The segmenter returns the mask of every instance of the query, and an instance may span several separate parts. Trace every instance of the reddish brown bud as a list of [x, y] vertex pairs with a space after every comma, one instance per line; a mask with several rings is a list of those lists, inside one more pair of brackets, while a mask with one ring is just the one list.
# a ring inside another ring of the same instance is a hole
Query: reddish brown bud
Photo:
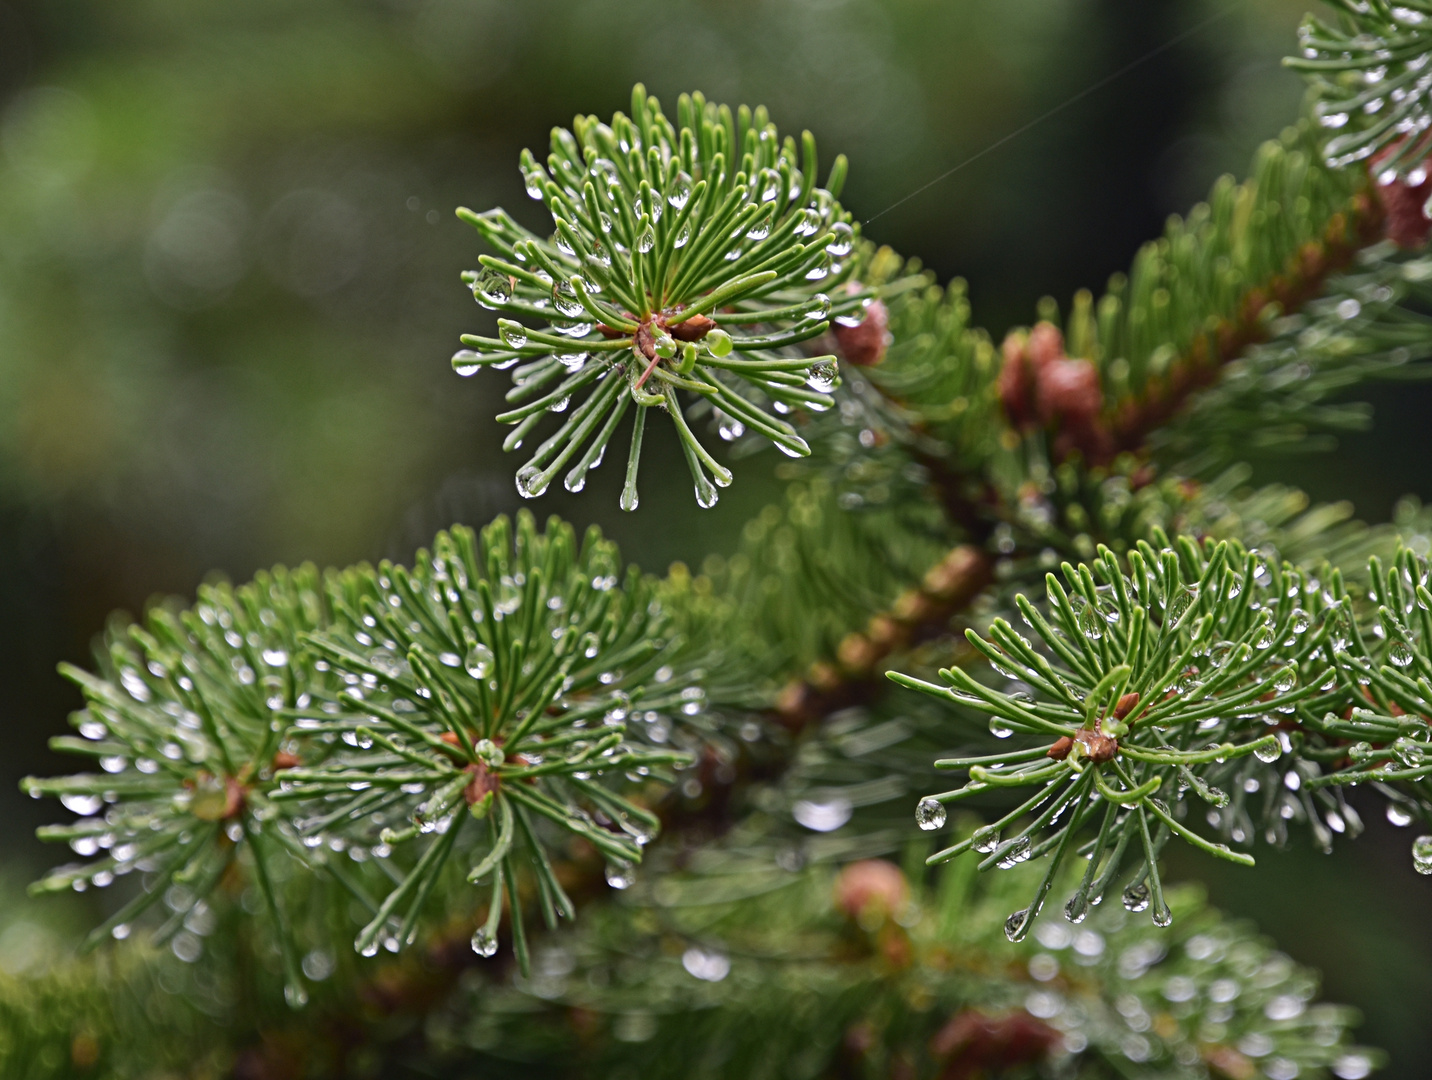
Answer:
[[1097, 371], [1089, 360], [1056, 359], [1046, 362], [1038, 371], [1037, 406], [1040, 419], [1049, 424], [1062, 420], [1075, 425], [1088, 424], [1097, 419], [1102, 406], [1102, 392]]
[[1073, 741], [1069, 736], [1064, 736], [1055, 741], [1047, 750], [1047, 757], [1056, 760], [1065, 760], [1073, 746]]
[[1136, 692], [1130, 692], [1121, 696], [1115, 707], [1113, 714], [1116, 720], [1124, 720], [1140, 701], [1140, 694]]
[[656, 358], [655, 343], [655, 337], [652, 332], [650, 324], [644, 322], [639, 328], [635, 336], [635, 346], [649, 362]]
[[[1381, 176], [1381, 163], [1400, 151], [1405, 140], [1398, 140], [1370, 160], [1368, 168], [1375, 184], [1375, 191], [1385, 213], [1385, 229], [1387, 237], [1401, 248], [1419, 248], [1426, 245], [1432, 222], [1424, 210], [1432, 192], [1432, 176], [1427, 175], [1427, 160], [1416, 166], [1409, 174], [1409, 179], [1391, 178], [1384, 182]], [[1421, 173], [1421, 183], [1409, 183]]]
[[901, 870], [892, 863], [882, 860], [862, 860], [845, 866], [836, 879], [834, 889], [835, 902], [838, 909], [854, 919], [869, 911], [889, 915], [902, 910], [908, 898], [908, 884]]
[[612, 340], [623, 338], [628, 336], [626, 332], [612, 327], [605, 324], [598, 324], [596, 328], [601, 333], [603, 337]]
[[930, 1041], [931, 1054], [945, 1062], [939, 1080], [971, 1080], [975, 1078], [1005, 1075], [1017, 1066], [1038, 1062], [1062, 1044], [1062, 1036], [1057, 1030], [1023, 1011], [996, 1017], [968, 1008], [954, 1016]]
[[439, 739], [450, 746], [457, 747], [461, 745], [457, 735], [449, 731], [441, 733]]
[[484, 762], [479, 761], [468, 765], [465, 770], [473, 777], [464, 789], [464, 797], [468, 805], [472, 806], [480, 802], [490, 793], [496, 792], [500, 785], [499, 778], [491, 773]]
[[282, 751], [278, 751], [274, 756], [272, 760], [271, 767], [275, 772], [296, 767], [301, 764], [301, 760], [297, 755]]
[[698, 341], [705, 337], [707, 333], [717, 325], [715, 321], [707, 316], [698, 314], [667, 328], [671, 336], [679, 341], [688, 342]]
[[842, 355], [848, 362], [857, 366], [870, 367], [879, 365], [892, 338], [888, 328], [888, 312], [882, 301], [874, 299], [865, 307], [863, 320], [855, 326], [846, 326], [837, 320], [832, 327]]
[[1117, 739], [1095, 730], [1082, 729], [1077, 733], [1076, 738], [1085, 748], [1085, 754], [1093, 763], [1103, 763], [1113, 759], [1117, 754], [1119, 748]]
[[1036, 370], [1042, 369], [1045, 365], [1065, 357], [1062, 332], [1049, 321], [1041, 321], [1034, 326], [1029, 335], [1026, 354]]
[[1025, 356], [1026, 340], [1022, 334], [1016, 332], [1008, 335], [1001, 346], [1003, 361], [997, 382], [997, 391], [1002, 405], [1012, 424], [1019, 427], [1027, 426], [1032, 421], [1032, 412], [1029, 406], [1032, 386], [1031, 374]]

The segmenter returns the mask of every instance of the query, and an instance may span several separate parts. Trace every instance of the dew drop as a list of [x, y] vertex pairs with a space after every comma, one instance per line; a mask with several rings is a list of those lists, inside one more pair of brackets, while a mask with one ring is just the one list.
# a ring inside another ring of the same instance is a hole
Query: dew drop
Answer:
[[1393, 643], [1389, 651], [1389, 659], [1391, 663], [1399, 667], [1406, 667], [1412, 664], [1414, 657], [1412, 650], [1405, 642], [1399, 640]]
[[639, 252], [643, 254], [649, 253], [653, 248], [655, 244], [655, 233], [649, 222], [639, 235], [636, 242], [636, 247]]
[[1005, 739], [1010, 737], [1013, 733], [1013, 728], [1008, 725], [1000, 718], [994, 717], [989, 721], [989, 729], [991, 734], [1000, 739]]
[[1011, 842], [997, 862], [997, 866], [1001, 869], [1009, 869], [1029, 859], [1031, 851], [1031, 843], [1026, 835]]
[[1427, 875], [1432, 874], [1432, 836], [1424, 835], [1416, 838], [1412, 845], [1414, 868], [1419, 874]]
[[490, 958], [496, 954], [499, 944], [495, 935], [489, 934], [486, 928], [479, 928], [473, 935], [471, 939], [471, 947], [474, 953], [485, 958]]
[[469, 649], [464, 660], [464, 667], [468, 674], [474, 678], [484, 678], [490, 673], [493, 659], [492, 650], [484, 644], [478, 642]]
[[1277, 761], [1281, 755], [1282, 751], [1280, 744], [1276, 740], [1272, 740], [1267, 743], [1257, 746], [1254, 751], [1255, 758], [1265, 763], [1271, 763]]
[[1028, 907], [1017, 911], [1008, 916], [1004, 924], [1004, 931], [1009, 941], [1018, 942], [1024, 939], [1033, 920]]
[[515, 322], [503, 321], [500, 325], [499, 333], [505, 344], [514, 349], [522, 349], [527, 343], [527, 335], [525, 327]]
[[1160, 903], [1152, 913], [1151, 917], [1154, 924], [1161, 928], [1169, 926], [1172, 921], [1171, 911], [1166, 904]]
[[486, 269], [479, 275], [473, 286], [474, 297], [480, 305], [490, 310], [498, 307], [510, 301], [512, 293], [512, 282], [509, 276], [493, 269]]
[[632, 863], [620, 860], [613, 860], [607, 864], [605, 871], [605, 878], [609, 886], [618, 890], [625, 890], [635, 883], [635, 873]]
[[931, 797], [925, 797], [920, 800], [916, 807], [915, 814], [916, 823], [921, 830], [926, 831], [936, 830], [944, 826], [947, 816], [945, 807], [937, 800]]
[[850, 225], [844, 222], [837, 222], [831, 227], [830, 234], [831, 238], [826, 247], [826, 251], [831, 255], [838, 258], [845, 256], [851, 251], [853, 242], [853, 231]]
[[1405, 827], [1411, 824], [1413, 817], [1404, 807], [1396, 803], [1388, 802], [1386, 809], [1386, 817], [1389, 823], [1397, 827]]
[[1150, 900], [1150, 892], [1147, 884], [1143, 882], [1130, 886], [1123, 892], [1122, 901], [1124, 908], [1131, 912], [1142, 912], [1148, 908]]

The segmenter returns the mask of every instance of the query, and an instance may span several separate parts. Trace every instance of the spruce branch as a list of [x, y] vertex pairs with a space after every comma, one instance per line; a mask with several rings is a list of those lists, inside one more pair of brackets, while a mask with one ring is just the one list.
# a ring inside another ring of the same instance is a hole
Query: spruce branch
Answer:
[[508, 401], [523, 402], [497, 418], [517, 425], [504, 446], [518, 448], [545, 413], [564, 413], [575, 396], [586, 395], [516, 476], [523, 497], [536, 497], [565, 469], [567, 489], [580, 491], [630, 404], [638, 410], [620, 505], [635, 510], [642, 432], [647, 409], [666, 409], [676, 426], [701, 506], [711, 506], [732, 475], [702, 445], [683, 418], [680, 393], [694, 394], [728, 426], [758, 433], [790, 456], [806, 455], [810, 448], [783, 414], [828, 409], [840, 379], [834, 355], [811, 355], [795, 347], [822, 335], [836, 318], [858, 321], [872, 294], [852, 282], [862, 256], [856, 221], [836, 202], [847, 167], [838, 156], [824, 187], [818, 187], [815, 140], [809, 132], [782, 140], [763, 109], [717, 107], [699, 94], [680, 97], [674, 126], [640, 84], [633, 91], [631, 117], [618, 113], [609, 125], [591, 116], [578, 116], [572, 130], [554, 129], [546, 168], [525, 150], [520, 162], [529, 195], [548, 206], [556, 231], [544, 239], [519, 226], [505, 211], [458, 211], [498, 254], [481, 256], [482, 269], [464, 275], [480, 305], [500, 313], [497, 339], [467, 334], [452, 364], [467, 376], [486, 366], [516, 369]]
[[[112, 629], [102, 677], [66, 668], [85, 693], [88, 708], [73, 717], [82, 737], [56, 739], [56, 748], [98, 759], [103, 772], [24, 781], [31, 795], [58, 795], [81, 820], [40, 830], [42, 839], [64, 842], [93, 861], [60, 868], [35, 886], [41, 892], [103, 885], [138, 868], [146, 887], [90, 936], [127, 937], [136, 918], [164, 897], [174, 913], [156, 932], [160, 942], [177, 933], [236, 867], [254, 882], [283, 955], [290, 1003], [300, 1007], [307, 997], [280, 878], [295, 864], [305, 874], [330, 878], [372, 914], [354, 946], [365, 955], [413, 941], [424, 906], [453, 857], [469, 859], [468, 881], [488, 884], [488, 918], [472, 940], [479, 955], [493, 954], [506, 891], [521, 942], [519, 886], [533, 879], [548, 924], [575, 911], [551, 867], [554, 837], [578, 837], [611, 860], [610, 880], [620, 885], [659, 825], [640, 790], [666, 782], [691, 756], [671, 740], [697, 747], [701, 736], [672, 729], [668, 715], [689, 727], [702, 707], [702, 690], [671, 665], [679, 646], [651, 580], [622, 571], [617, 549], [593, 529], [579, 546], [572, 528], [554, 519], [543, 534], [524, 513], [513, 527], [502, 517], [478, 535], [462, 527], [441, 534], [410, 570], [387, 563], [319, 576], [312, 567], [260, 575], [251, 586], [205, 586], [193, 611], [157, 608], [142, 627]], [[351, 871], [323, 854], [326, 848], [349, 852]]]

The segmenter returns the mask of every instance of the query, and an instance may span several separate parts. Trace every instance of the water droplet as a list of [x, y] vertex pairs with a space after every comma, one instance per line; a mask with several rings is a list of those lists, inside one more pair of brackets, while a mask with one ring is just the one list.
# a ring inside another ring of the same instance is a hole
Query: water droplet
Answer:
[[1226, 641], [1220, 641], [1211, 647], [1208, 654], [1210, 662], [1215, 666], [1220, 667], [1227, 663], [1233, 651], [1233, 645]]
[[724, 441], [732, 442], [741, 437], [745, 432], [744, 424], [721, 413], [718, 423], [718, 434]]
[[688, 217], [681, 225], [673, 239], [673, 246], [676, 248], [682, 248], [689, 242], [692, 235], [692, 226], [691, 221]]
[[1198, 594], [1196, 590], [1187, 586], [1181, 586], [1173, 596], [1166, 602], [1165, 625], [1171, 627], [1177, 625], [1192, 607], [1197, 598]]
[[829, 393], [839, 385], [839, 372], [836, 364], [831, 361], [823, 361], [812, 366], [807, 379], [807, 384], [813, 389], [821, 393]]
[[475, 932], [471, 939], [471, 947], [474, 953], [485, 958], [490, 958], [496, 954], [499, 944], [497, 937], [489, 933], [486, 928], [482, 927]]
[[1017, 911], [1008, 916], [1004, 924], [1004, 931], [1009, 941], [1018, 942], [1024, 939], [1033, 920], [1028, 907]]
[[1122, 895], [1122, 902], [1125, 909], [1131, 912], [1142, 912], [1148, 908], [1150, 899], [1150, 893], [1147, 883], [1140, 883], [1129, 886]]
[[87, 816], [97, 813], [104, 804], [101, 796], [69, 793], [60, 796], [61, 803], [68, 809], [81, 816]]
[[928, 831], [936, 830], [944, 826], [947, 816], [945, 807], [937, 799], [926, 797], [920, 800], [916, 807], [915, 814], [916, 823], [921, 830]]
[[504, 320], [500, 323], [499, 332], [504, 343], [514, 349], [521, 349], [528, 343], [526, 328], [520, 324]]
[[1255, 748], [1254, 754], [1257, 759], [1265, 763], [1271, 763], [1278, 760], [1282, 752], [1281, 747], [1276, 740], [1272, 740]]
[[691, 179], [685, 172], [678, 172], [666, 194], [667, 201], [672, 208], [679, 210], [687, 203], [691, 194]]
[[1423, 758], [1423, 747], [1412, 739], [1404, 736], [1397, 739], [1391, 744], [1391, 748], [1396, 757], [1405, 765], [1410, 768], [1414, 768], [1422, 764]]
[[703, 473], [697, 479], [695, 483], [695, 495], [698, 505], [703, 508], [710, 508], [716, 504], [719, 498], [719, 494], [716, 488]]
[[771, 215], [768, 213], [748, 229], [745, 235], [747, 239], [759, 241], [767, 238], [770, 234], [772, 221]]
[[375, 940], [363, 946], [359, 950], [364, 957], [371, 957], [375, 956], [379, 948], [379, 943]]
[[1083, 597], [1076, 596], [1071, 599], [1071, 605], [1075, 614], [1076, 625], [1081, 633], [1090, 640], [1096, 641], [1102, 638], [1104, 626], [1103, 622], [1098, 616], [1096, 612]]
[[511, 299], [512, 288], [511, 280], [507, 275], [491, 269], [486, 269], [480, 274], [472, 286], [474, 297], [481, 306], [490, 310], [506, 303]]
[[1345, 125], [1349, 118], [1348, 113], [1344, 112], [1325, 113], [1320, 119], [1320, 123], [1326, 128], [1334, 129], [1339, 128]]
[[1425, 875], [1432, 874], [1432, 836], [1424, 835], [1415, 839], [1412, 845], [1412, 852], [1415, 870], [1419, 873]]
[[571, 352], [558, 351], [553, 353], [554, 358], [565, 367], [573, 371], [581, 370], [588, 358], [588, 353], [583, 351]]
[[546, 490], [547, 481], [543, 479], [543, 472], [530, 464], [521, 468], [516, 475], [516, 486], [519, 494], [525, 498], [534, 498], [539, 496]]
[[829, 801], [819, 802], [812, 800], [798, 800], [792, 808], [792, 815], [799, 824], [813, 831], [822, 832], [831, 832], [839, 828], [849, 821], [854, 809], [849, 800], [838, 797]]
[[1265, 620], [1257, 630], [1252, 641], [1253, 646], [1260, 650], [1266, 650], [1274, 644], [1276, 637], [1272, 618], [1270, 613]]
[[1290, 620], [1290, 628], [1294, 634], [1300, 635], [1306, 632], [1309, 628], [1311, 624], [1311, 618], [1307, 612], [1299, 607], [1292, 612]]
[[1166, 904], [1160, 903], [1155, 909], [1151, 916], [1153, 923], [1157, 926], [1161, 928], [1169, 926], [1172, 920], [1171, 912]]
[[491, 670], [493, 658], [492, 650], [484, 644], [476, 643], [468, 651], [464, 661], [464, 667], [468, 674], [475, 678], [485, 678]]
[[526, 191], [529, 197], [535, 200], [544, 199], [543, 176], [539, 170], [534, 169], [524, 172], [524, 182]]
[[998, 860], [996, 865], [1001, 869], [1009, 869], [1030, 858], [1031, 845], [1029, 837], [1023, 836], [1011, 842]]
[[1066, 904], [1064, 911], [1066, 920], [1075, 924], [1082, 923], [1088, 914], [1088, 899], [1086, 894], [1078, 893], [1071, 897]]
[[850, 225], [844, 222], [837, 222], [831, 227], [830, 234], [831, 239], [826, 246], [826, 251], [831, 255], [838, 258], [845, 256], [851, 251], [853, 240], [853, 231]]
[[989, 729], [991, 734], [1000, 739], [1005, 739], [1010, 737], [1013, 733], [1013, 728], [1011, 727], [1000, 718], [992, 717], [989, 723]]
[[554, 285], [552, 292], [553, 305], [558, 312], [568, 318], [577, 318], [584, 315], [585, 311], [572, 285], [565, 280]]
[[1398, 803], [1388, 802], [1386, 809], [1386, 817], [1389, 823], [1397, 827], [1405, 827], [1411, 824], [1414, 816]]
[[1295, 667], [1289, 666], [1281, 669], [1273, 678], [1273, 685], [1280, 693], [1287, 693], [1293, 690], [1297, 682], [1297, 672]]
[[615, 889], [624, 890], [630, 887], [635, 881], [635, 872], [632, 863], [620, 860], [613, 860], [607, 864], [605, 871], [605, 878], [609, 886]]
[[285, 1000], [289, 1007], [296, 1010], [304, 1007], [308, 1001], [308, 995], [306, 991], [301, 985], [294, 983], [287, 983], [284, 988], [284, 994]]
[[1412, 650], [1405, 642], [1399, 640], [1393, 643], [1389, 651], [1389, 658], [1391, 663], [1399, 667], [1406, 667], [1412, 664], [1414, 657]]
[[450, 651], [446, 651], [439, 654], [438, 660], [445, 666], [454, 668], [459, 666], [461, 662], [460, 657], [455, 653]]
[[643, 254], [649, 253], [653, 248], [655, 244], [655, 233], [649, 222], [638, 237], [636, 243], [636, 247], [639, 252]]

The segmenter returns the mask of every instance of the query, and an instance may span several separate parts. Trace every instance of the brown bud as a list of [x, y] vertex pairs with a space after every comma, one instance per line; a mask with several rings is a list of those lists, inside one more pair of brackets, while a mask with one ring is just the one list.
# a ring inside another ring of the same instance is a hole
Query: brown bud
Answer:
[[655, 337], [652, 332], [650, 324], [643, 322], [635, 335], [635, 346], [649, 362], [656, 359], [655, 344]]
[[707, 333], [717, 325], [715, 321], [707, 316], [698, 314], [667, 328], [671, 336], [679, 341], [688, 342], [698, 341], [705, 337]]
[[1093, 763], [1103, 763], [1113, 759], [1117, 754], [1119, 746], [1117, 739], [1095, 730], [1082, 729], [1075, 737], [1085, 748], [1085, 754]]
[[274, 755], [271, 765], [272, 769], [276, 772], [297, 767], [302, 763], [300, 758], [296, 755], [283, 751], [279, 751]]
[[1073, 744], [1073, 740], [1068, 736], [1064, 736], [1055, 741], [1047, 750], [1047, 757], [1056, 760], [1065, 760], [1072, 748]]
[[847, 326], [838, 321], [833, 324], [833, 330], [841, 353], [848, 362], [857, 366], [868, 367], [878, 366], [883, 360], [885, 352], [892, 339], [888, 326], [888, 311], [881, 300], [875, 298], [865, 307], [863, 320], [855, 326]]
[[1062, 1044], [1062, 1036], [1057, 1030], [1021, 1010], [1002, 1016], [992, 1016], [973, 1009], [966, 1009], [957, 1014], [931, 1039], [930, 1050], [933, 1056], [944, 1061], [939, 1080], [972, 1080], [976, 1078], [1006, 1075], [1016, 1067], [1040, 1061]]
[[1065, 358], [1063, 337], [1061, 331], [1049, 321], [1041, 321], [1034, 326], [1029, 335], [1026, 354], [1037, 371], [1054, 361]]
[[1026, 337], [1020, 332], [1011, 332], [1001, 345], [1002, 364], [997, 381], [997, 391], [1002, 405], [1012, 424], [1021, 427], [1028, 425], [1033, 418], [1030, 403], [1032, 380], [1025, 354]]
[[834, 896], [836, 907], [854, 920], [869, 911], [890, 915], [902, 910], [908, 898], [909, 888], [903, 873], [893, 863], [883, 860], [862, 860], [846, 865], [837, 876], [834, 888]]
[[628, 336], [626, 332], [612, 327], [605, 324], [598, 324], [596, 328], [601, 333], [603, 337], [612, 340], [623, 338]]
[[1036, 403], [1040, 419], [1047, 424], [1063, 421], [1076, 425], [1090, 424], [1097, 419], [1102, 407], [1102, 391], [1097, 371], [1089, 360], [1054, 359], [1047, 362], [1039, 368], [1037, 379]]
[[1380, 176], [1381, 164], [1399, 151], [1405, 140], [1398, 140], [1370, 160], [1368, 168], [1375, 184], [1374, 189], [1385, 213], [1385, 229], [1387, 237], [1401, 248], [1420, 248], [1427, 243], [1429, 232], [1432, 228], [1432, 219], [1426, 215], [1425, 206], [1432, 193], [1432, 176], [1426, 176], [1427, 161], [1416, 167], [1424, 173], [1422, 182], [1415, 185], [1402, 178], [1393, 178], [1384, 183]]
[[468, 765], [464, 770], [473, 776], [464, 789], [464, 798], [469, 806], [477, 804], [490, 793], [496, 792], [500, 785], [499, 778], [490, 772], [487, 766], [484, 762], [479, 761]]
[[1115, 719], [1124, 720], [1140, 701], [1140, 694], [1136, 692], [1130, 692], [1121, 696], [1116, 705], [1113, 714]]
[[457, 735], [450, 731], [440, 733], [439, 739], [450, 746], [457, 747], [461, 745]]
[[1258, 1075], [1258, 1071], [1251, 1060], [1235, 1048], [1224, 1045], [1212, 1045], [1204, 1048], [1203, 1053], [1204, 1060], [1214, 1074], [1224, 1080], [1251, 1080]]

